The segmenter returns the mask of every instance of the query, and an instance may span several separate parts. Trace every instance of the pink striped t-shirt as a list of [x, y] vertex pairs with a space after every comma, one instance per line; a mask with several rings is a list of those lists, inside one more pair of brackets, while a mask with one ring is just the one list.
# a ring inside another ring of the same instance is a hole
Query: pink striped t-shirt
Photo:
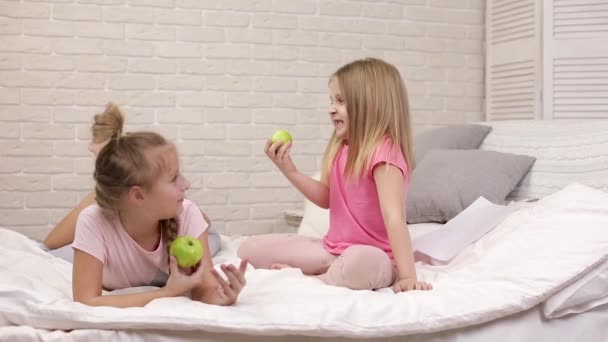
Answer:
[[393, 145], [391, 139], [384, 139], [377, 147], [371, 159], [367, 169], [363, 171], [360, 179], [350, 179], [343, 177], [348, 153], [348, 145], [344, 145], [336, 155], [329, 175], [330, 199], [329, 209], [330, 221], [330, 228], [323, 241], [326, 249], [331, 253], [338, 255], [352, 245], [371, 245], [383, 250], [394, 260], [387, 231], [382, 217], [376, 184], [373, 173], [375, 167], [385, 163], [398, 167], [403, 172], [402, 190], [406, 195], [409, 181], [407, 166], [399, 145]]
[[[91, 255], [99, 260], [103, 265], [103, 273], [102, 284], [105, 289], [112, 290], [146, 285], [163, 286], [168, 278], [168, 258], [166, 248], [162, 238], [158, 247], [153, 251], [146, 251], [127, 233], [116, 215], [107, 215], [96, 203], [84, 209], [79, 215], [76, 226], [76, 232], [73, 247]], [[184, 208], [178, 218], [178, 236], [187, 235], [198, 238], [210, 225], [205, 221], [199, 208], [192, 202], [185, 199], [183, 203]]]

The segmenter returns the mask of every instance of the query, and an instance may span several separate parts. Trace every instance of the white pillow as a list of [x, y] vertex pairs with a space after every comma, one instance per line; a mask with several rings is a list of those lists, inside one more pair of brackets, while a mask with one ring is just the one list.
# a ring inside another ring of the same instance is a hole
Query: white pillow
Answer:
[[536, 161], [526, 175], [506, 199], [518, 201], [536, 198], [542, 198], [555, 192], [574, 182], [581, 183], [594, 188], [608, 192], [608, 139], [606, 133], [608, 129], [608, 120], [604, 119], [595, 120], [587, 119], [574, 120], [526, 120], [481, 122], [493, 128], [478, 149], [483, 150], [489, 150], [535, 157]]
[[[317, 205], [308, 200], [305, 200], [305, 205], [303, 217], [298, 230], [299, 235], [321, 238], [325, 236], [329, 228], [329, 210], [318, 207]], [[319, 180], [320, 178], [320, 173], [318, 173], [313, 176], [314, 179]]]

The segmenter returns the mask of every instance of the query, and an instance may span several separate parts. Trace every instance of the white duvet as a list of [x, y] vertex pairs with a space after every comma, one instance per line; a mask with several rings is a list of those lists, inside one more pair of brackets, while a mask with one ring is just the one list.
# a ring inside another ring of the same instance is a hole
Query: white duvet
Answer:
[[520, 208], [489, 233], [461, 253], [449, 265], [437, 266], [417, 264], [419, 276], [434, 283], [435, 290], [395, 294], [387, 289], [382, 291], [357, 291], [327, 286], [292, 269], [278, 271], [250, 270], [247, 275], [248, 284], [235, 307], [217, 307], [195, 302], [183, 297], [159, 299], [142, 308], [119, 309], [104, 307], [88, 307], [71, 301], [71, 265], [63, 260], [51, 257], [25, 236], [8, 230], [0, 230], [0, 325], [23, 325], [49, 329], [76, 329], [80, 328], [198, 330], [270, 335], [295, 334], [326, 336], [380, 337], [438, 331], [482, 323], [533, 307], [608, 258], [608, 194], [575, 184], [530, 206]]

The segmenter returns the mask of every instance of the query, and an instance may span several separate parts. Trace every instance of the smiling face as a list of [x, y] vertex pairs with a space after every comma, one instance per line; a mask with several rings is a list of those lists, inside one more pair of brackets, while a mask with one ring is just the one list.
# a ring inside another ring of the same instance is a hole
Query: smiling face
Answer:
[[146, 207], [152, 212], [158, 214], [159, 219], [165, 219], [178, 216], [183, 211], [183, 203], [186, 191], [190, 186], [190, 182], [181, 174], [179, 166], [179, 162], [175, 148], [171, 146], [165, 147], [157, 148], [163, 152], [159, 154], [156, 150], [147, 157], [155, 161], [151, 164], [161, 168], [156, 180], [147, 190], [147, 195]]
[[334, 76], [329, 83], [329, 96], [330, 100], [329, 113], [330, 118], [334, 126], [336, 135], [339, 138], [346, 140], [348, 139], [348, 114], [346, 106], [346, 100], [342, 93], [339, 82]]

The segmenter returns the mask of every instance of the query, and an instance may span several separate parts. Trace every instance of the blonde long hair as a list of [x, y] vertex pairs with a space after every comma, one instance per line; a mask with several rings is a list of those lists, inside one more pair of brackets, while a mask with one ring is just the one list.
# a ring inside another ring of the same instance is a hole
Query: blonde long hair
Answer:
[[[410, 176], [415, 166], [413, 158], [409, 105], [405, 84], [397, 68], [391, 64], [377, 58], [367, 58], [354, 61], [339, 68], [330, 78], [330, 83], [333, 79], [338, 81], [345, 100], [348, 117], [348, 152], [344, 175], [358, 179], [367, 167], [372, 156], [378, 144], [386, 137], [390, 138], [392, 142], [400, 147], [408, 167], [408, 172]], [[325, 150], [323, 160], [322, 179], [326, 181], [335, 157], [340, 148], [347, 142], [337, 137], [334, 131]]]
[[[129, 190], [132, 186], [137, 185], [144, 187], [151, 186], [154, 180], [166, 165], [163, 155], [169, 150], [176, 150], [175, 146], [159, 134], [155, 132], [135, 132], [122, 135], [124, 116], [116, 104], [109, 103], [103, 113], [96, 115], [92, 127], [93, 139], [100, 143], [110, 138], [112, 140], [101, 149], [96, 159], [94, 175], [96, 201], [100, 207], [114, 213], [118, 213], [121, 196]], [[178, 223], [176, 217], [159, 221], [159, 226], [166, 244], [167, 252], [172, 241], [177, 237], [178, 229]]]

